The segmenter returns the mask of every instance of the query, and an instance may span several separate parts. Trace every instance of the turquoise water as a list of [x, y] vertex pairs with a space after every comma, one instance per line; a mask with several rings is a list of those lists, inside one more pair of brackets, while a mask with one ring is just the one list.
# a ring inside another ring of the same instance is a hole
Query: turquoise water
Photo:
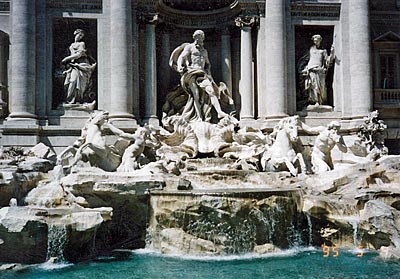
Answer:
[[376, 253], [364, 253], [362, 257], [358, 257], [356, 252], [352, 252], [339, 250], [339, 255], [334, 258], [332, 252], [328, 257], [324, 257], [322, 250], [309, 248], [301, 250], [294, 249], [279, 253], [261, 257], [251, 256], [252, 255], [212, 258], [184, 258], [163, 256], [142, 250], [133, 253], [125, 259], [109, 258], [99, 259], [93, 262], [70, 265], [48, 264], [29, 266], [19, 271], [4, 271], [0, 274], [0, 278], [37, 279], [51, 279], [55, 278], [66, 279], [129, 279], [133, 278], [144, 279], [177, 279], [181, 278], [188, 279], [227, 279], [290, 278], [380, 278], [400, 278], [400, 261], [385, 261], [378, 258]]

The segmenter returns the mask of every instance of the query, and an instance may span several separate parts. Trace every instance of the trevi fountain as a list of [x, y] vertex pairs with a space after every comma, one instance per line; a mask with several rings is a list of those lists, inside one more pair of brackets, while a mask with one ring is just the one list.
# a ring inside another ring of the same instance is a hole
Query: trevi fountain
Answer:
[[[280, 117], [271, 128], [240, 121], [234, 97], [227, 84], [215, 81], [210, 66], [212, 62], [205, 42], [207, 33], [199, 29], [192, 33], [193, 41], [183, 42], [170, 52], [169, 69], [180, 80], [168, 93], [162, 106], [161, 126], [150, 122], [127, 129], [119, 125], [107, 110], [97, 109], [95, 101], [85, 99], [85, 93], [92, 83], [92, 74], [98, 65], [94, 58], [87, 55], [83, 29], [75, 29], [68, 56], [62, 59], [65, 94], [63, 109], [80, 111], [85, 117], [80, 133], [72, 144], [57, 152], [42, 142], [30, 148], [14, 146], [1, 148], [0, 176], [0, 278], [118, 278], [396, 278], [400, 271], [400, 156], [390, 154], [384, 142], [384, 134], [387, 127], [377, 111], [372, 111], [353, 127], [342, 130], [342, 122], [326, 118], [321, 125], [307, 124], [299, 115]], [[328, 51], [321, 47], [322, 35], [313, 34], [310, 48], [299, 71], [299, 81], [307, 98], [303, 99], [306, 110], [313, 112], [328, 111], [332, 109], [327, 100], [325, 74], [335, 61], [335, 47]], [[237, 19], [238, 25], [251, 23]]]

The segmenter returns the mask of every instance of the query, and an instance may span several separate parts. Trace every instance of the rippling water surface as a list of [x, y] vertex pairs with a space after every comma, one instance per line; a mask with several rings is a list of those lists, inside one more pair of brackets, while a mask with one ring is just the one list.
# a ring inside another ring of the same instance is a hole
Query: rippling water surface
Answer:
[[145, 250], [137, 250], [124, 259], [119, 258], [100, 258], [94, 262], [75, 264], [46, 264], [29, 266], [17, 271], [4, 271], [0, 272], [0, 278], [37, 279], [51, 279], [55, 278], [76, 279], [127, 279], [131, 278], [146, 279], [177, 279], [181, 278], [188, 279], [228, 279], [288, 278], [400, 278], [400, 261], [385, 261], [378, 258], [376, 253], [370, 253], [364, 252], [360, 258], [358, 252], [339, 250], [338, 256], [334, 257], [332, 252], [328, 257], [324, 257], [324, 252], [316, 248], [307, 248], [305, 249], [293, 249], [278, 253], [261, 256], [250, 255], [221, 257], [194, 257], [190, 258], [184, 257], [164, 256]]

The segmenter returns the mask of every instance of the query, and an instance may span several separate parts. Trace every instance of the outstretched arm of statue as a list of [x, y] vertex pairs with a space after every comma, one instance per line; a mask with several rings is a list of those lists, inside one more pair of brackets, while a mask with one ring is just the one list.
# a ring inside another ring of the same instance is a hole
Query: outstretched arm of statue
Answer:
[[315, 135], [320, 133], [326, 129], [324, 126], [311, 127], [302, 122], [303, 121], [298, 120], [298, 123], [299, 125], [306, 133]]
[[187, 63], [187, 59], [190, 54], [190, 45], [187, 45], [179, 56], [177, 60], [177, 70], [179, 73], [183, 73], [186, 69]]
[[327, 56], [326, 65], [327, 63], [326, 67], [328, 68], [332, 65], [335, 58], [335, 49], [333, 45], [332, 45], [330, 50], [330, 54], [331, 55]]
[[135, 136], [133, 134], [127, 133], [120, 129], [116, 127], [112, 124], [109, 122], [107, 122], [106, 125], [110, 130], [114, 134], [126, 139], [131, 140], [135, 140]]

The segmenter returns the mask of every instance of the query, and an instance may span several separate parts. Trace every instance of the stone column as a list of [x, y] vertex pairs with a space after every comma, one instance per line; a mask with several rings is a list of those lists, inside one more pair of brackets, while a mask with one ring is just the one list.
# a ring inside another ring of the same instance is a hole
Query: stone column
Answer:
[[260, 35], [265, 37], [265, 49], [263, 53], [265, 56], [265, 64], [258, 66], [264, 67], [265, 75], [265, 80], [260, 82], [264, 92], [258, 96], [259, 117], [266, 118], [278, 118], [286, 116], [286, 107], [287, 89], [285, 63], [286, 63], [285, 55], [286, 51], [286, 42], [285, 38], [286, 34], [285, 23], [285, 1], [279, 0], [269, 0], [266, 4], [265, 28], [261, 30], [265, 33]]
[[228, 27], [227, 29], [223, 30], [222, 29], [221, 40], [221, 65], [222, 79], [223, 81], [227, 86], [230, 92], [232, 93], [232, 79], [231, 58], [231, 41], [230, 43], [231, 38]]
[[143, 120], [147, 123], [154, 125], [160, 125], [157, 116], [157, 75], [156, 52], [156, 32], [157, 14], [151, 19], [146, 21], [146, 39], [145, 62], [145, 85], [144, 89], [145, 97], [145, 114]]
[[254, 119], [254, 93], [253, 74], [252, 51], [252, 37], [251, 32], [254, 21], [254, 17], [247, 17], [243, 18], [236, 18], [236, 25], [241, 28], [241, 49], [240, 68], [241, 70], [240, 75], [239, 88], [239, 92], [241, 96], [241, 107], [240, 116], [241, 120]]
[[11, 112], [10, 116], [10, 120], [15, 119], [32, 119], [36, 118], [35, 111], [35, 93], [36, 89], [35, 82], [35, 59], [36, 55], [35, 40], [35, 27], [36, 23], [35, 12], [35, 0], [13, 0], [11, 3], [11, 16], [12, 20], [11, 25], [11, 63], [12, 73], [10, 90], [11, 88], [10, 108]]
[[350, 45], [350, 74], [351, 80], [350, 91], [352, 98], [352, 116], [365, 116], [372, 108], [371, 68], [370, 35], [369, 14], [369, 8], [368, 1], [364, 0], [353, 0], [349, 2], [349, 27], [350, 37], [349, 41]]
[[132, 17], [131, 0], [112, 0], [111, 3], [111, 13], [110, 17], [111, 29], [111, 87], [110, 118], [127, 119], [134, 118], [133, 113], [132, 71]]

